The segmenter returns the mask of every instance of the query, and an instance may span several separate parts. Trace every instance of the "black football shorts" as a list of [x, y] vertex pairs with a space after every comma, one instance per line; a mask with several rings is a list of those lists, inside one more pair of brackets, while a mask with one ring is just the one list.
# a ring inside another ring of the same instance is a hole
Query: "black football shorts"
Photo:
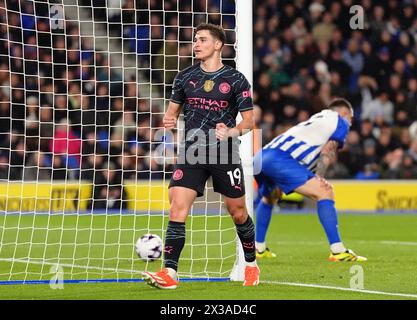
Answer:
[[241, 164], [177, 164], [174, 169], [170, 182], [169, 188], [176, 186], [188, 188], [197, 191], [197, 197], [203, 196], [206, 182], [209, 177], [212, 176], [214, 191], [231, 198], [238, 198], [245, 195], [243, 170]]

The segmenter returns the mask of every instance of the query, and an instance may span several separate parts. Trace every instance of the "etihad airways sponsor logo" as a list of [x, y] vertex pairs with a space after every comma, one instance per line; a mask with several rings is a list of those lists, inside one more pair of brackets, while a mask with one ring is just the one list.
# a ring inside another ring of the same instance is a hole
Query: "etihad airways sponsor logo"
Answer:
[[195, 97], [196, 98], [192, 97], [191, 98], [187, 98], [187, 103], [195, 108], [207, 109], [211, 109], [218, 110], [228, 107], [229, 103], [228, 101], [224, 100], [220, 100], [210, 99]]

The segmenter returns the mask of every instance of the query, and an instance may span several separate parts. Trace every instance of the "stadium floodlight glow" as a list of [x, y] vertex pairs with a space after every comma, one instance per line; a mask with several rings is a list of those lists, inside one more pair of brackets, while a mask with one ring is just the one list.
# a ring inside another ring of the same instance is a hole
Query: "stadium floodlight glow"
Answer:
[[[0, 16], [0, 24], [4, 30], [0, 43], [1, 103], [9, 102], [9, 114], [2, 113], [2, 123], [8, 123], [9, 129], [0, 133], [0, 283], [50, 283], [52, 269], [59, 269], [64, 282], [103, 281], [137, 281], [142, 271], [160, 269], [163, 259], [145, 262], [138, 258], [135, 248], [136, 240], [144, 234], [155, 234], [164, 239], [169, 209], [167, 186], [172, 172], [176, 139], [181, 135], [181, 127], [171, 135], [160, 135], [161, 121], [168, 104], [173, 78], [179, 71], [196, 62], [192, 56], [193, 28], [204, 21], [221, 24], [226, 31], [228, 42], [223, 52], [223, 61], [242, 71], [251, 83], [252, 79], [252, 25], [251, 20], [252, 0], [94, 1], [87, 5], [76, 0], [34, 1], [5, 1]], [[235, 227], [219, 197], [208, 180], [204, 197], [197, 199], [187, 221], [187, 241], [180, 260], [179, 277], [185, 279], [223, 281], [227, 279], [242, 280], [243, 258], [239, 252]], [[242, 138], [242, 155], [249, 209], [252, 214], [252, 181], [250, 175], [252, 153], [251, 134]], [[165, 156], [160, 156], [161, 145], [165, 148]]]

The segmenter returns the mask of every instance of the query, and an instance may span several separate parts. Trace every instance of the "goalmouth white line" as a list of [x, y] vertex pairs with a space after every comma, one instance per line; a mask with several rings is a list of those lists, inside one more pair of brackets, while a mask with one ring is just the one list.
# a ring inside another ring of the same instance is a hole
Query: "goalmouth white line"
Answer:
[[[390, 292], [356, 289], [341, 287], [322, 285], [312, 284], [294, 283], [288, 282], [270, 281], [266, 280], [264, 281], [260, 281], [260, 283], [279, 285], [291, 286], [296, 287], [303, 287], [323, 289], [345, 291], [351, 292], [371, 294], [378, 295], [397, 296], [402, 297], [413, 298], [417, 299], [417, 294], [392, 293]], [[118, 272], [129, 273], [141, 273], [141, 271], [123, 269], [105, 268], [98, 267], [92, 266], [87, 266], [68, 264], [48, 262], [9, 258], [9, 259], [0, 258], [0, 262], [10, 262], [43, 265], [57, 265], [64, 267], [73, 268], [77, 268], [93, 270], [104, 271]]]
[[36, 260], [15, 259], [11, 258], [3, 259], [5, 258], [0, 258], [0, 262], [24, 263], [26, 264], [45, 265], [49, 265], [51, 266], [58, 265], [62, 267], [72, 268], [102, 271], [118, 272], [125, 273], [135, 273], [140, 274], [142, 271], [123, 269], [108, 268], [104, 268], [96, 266], [89, 266], [79, 265], [69, 264], [57, 262], [35, 261]]
[[417, 294], [392, 293], [389, 292], [357, 289], [348, 288], [332, 286], [322, 285], [311, 284], [295, 283], [288, 282], [270, 281], [260, 281], [260, 283], [272, 284], [289, 286], [314, 288], [325, 289], [344, 291], [345, 291], [370, 294], [381, 295], [395, 296], [413, 298], [417, 299]]

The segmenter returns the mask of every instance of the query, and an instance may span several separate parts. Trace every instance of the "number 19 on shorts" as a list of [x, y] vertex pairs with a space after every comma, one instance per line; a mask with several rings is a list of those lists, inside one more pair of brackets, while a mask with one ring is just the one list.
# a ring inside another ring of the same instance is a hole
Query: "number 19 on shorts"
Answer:
[[[233, 171], [227, 171], [227, 173], [230, 179], [231, 185], [231, 186], [240, 185], [241, 183], [241, 173], [240, 168], [237, 168]], [[237, 184], [236, 182], [237, 180]]]

